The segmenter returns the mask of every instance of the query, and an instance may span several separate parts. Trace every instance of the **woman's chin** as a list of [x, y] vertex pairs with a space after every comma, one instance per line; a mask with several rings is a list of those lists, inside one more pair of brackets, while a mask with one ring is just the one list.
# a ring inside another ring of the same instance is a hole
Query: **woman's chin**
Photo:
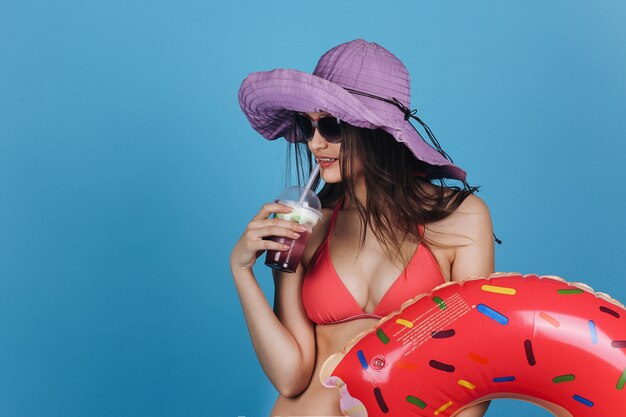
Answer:
[[327, 174], [321, 173], [321, 178], [326, 184], [330, 184], [337, 183], [341, 182], [341, 176], [336, 174]]

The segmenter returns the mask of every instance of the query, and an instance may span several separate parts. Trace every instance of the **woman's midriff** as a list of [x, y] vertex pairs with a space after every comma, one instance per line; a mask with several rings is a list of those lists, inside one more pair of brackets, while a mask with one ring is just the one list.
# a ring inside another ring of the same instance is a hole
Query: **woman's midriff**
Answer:
[[319, 380], [319, 372], [323, 364], [329, 356], [340, 351], [358, 335], [374, 327], [378, 319], [364, 318], [341, 323], [316, 326], [316, 362], [310, 383], [304, 392], [293, 398], [279, 396], [271, 412], [271, 416], [342, 416], [339, 406], [339, 393], [337, 389], [324, 387]]

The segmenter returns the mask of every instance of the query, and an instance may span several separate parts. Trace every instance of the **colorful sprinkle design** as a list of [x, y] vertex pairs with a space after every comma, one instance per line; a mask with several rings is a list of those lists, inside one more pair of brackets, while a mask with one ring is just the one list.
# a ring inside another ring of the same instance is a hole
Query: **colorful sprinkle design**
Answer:
[[409, 328], [409, 329], [413, 327], [413, 322], [403, 319], [397, 319], [395, 322], [395, 323], [406, 327]]
[[610, 308], [604, 306], [600, 306], [599, 308], [601, 312], [608, 314], [616, 318], [620, 318], [620, 314], [616, 311]]
[[448, 364], [434, 360], [430, 360], [429, 365], [433, 368], [446, 372], [454, 372], [455, 368], [452, 364]]
[[378, 338], [380, 339], [383, 344], [388, 344], [390, 340], [388, 336], [386, 335], [382, 329], [377, 329], [376, 333]]
[[474, 361], [482, 365], [485, 365], [489, 363], [489, 361], [488, 359], [477, 354], [473, 352], [469, 352], [468, 355], [469, 358]]
[[447, 338], [451, 337], [455, 335], [455, 330], [453, 329], [447, 329], [449, 330], [444, 330], [436, 331], [432, 332], [431, 336], [436, 339]]
[[458, 385], [459, 385], [471, 390], [473, 390], [477, 387], [475, 385], [468, 381], [464, 380], [460, 379], [462, 380], [458, 380]]
[[517, 291], [513, 288], [489, 285], [482, 285], [481, 288], [482, 291], [506, 295], [515, 295]]
[[452, 401], [448, 401], [448, 402], [444, 404], [436, 410], [434, 411], [434, 415], [438, 415], [444, 411], [448, 408], [453, 405]]
[[400, 368], [410, 370], [414, 370], [418, 368], [418, 365], [414, 363], [409, 362], [405, 362], [399, 361], [394, 364], [394, 366]]
[[591, 407], [595, 404], [593, 402], [581, 396], [574, 394], [576, 395], [573, 395], [574, 400], [575, 400], [589, 407]]
[[375, 387], [377, 388], [374, 388], [374, 394], [379, 407], [383, 413], [388, 413], [389, 409], [382, 395], [382, 393], [379, 387]]
[[410, 395], [409, 394], [406, 398], [406, 401], [422, 409], [426, 408], [426, 404], [424, 401], [417, 397]]
[[486, 305], [481, 303], [477, 307], [477, 311], [478, 311], [486, 316], [491, 319], [502, 325], [507, 325], [509, 321], [507, 317]]
[[365, 370], [368, 369], [368, 363], [362, 350], [358, 350], [357, 352], [357, 356], [363, 369]]
[[505, 376], [503, 377], [497, 377], [493, 378], [493, 382], [497, 383], [506, 382], [511, 382], [516, 380], [515, 376]]
[[446, 309], [446, 305], [445, 301], [441, 298], [437, 296], [436, 296], [431, 299], [438, 305], [438, 306], [441, 311], [442, 309], [442, 311]]
[[565, 374], [563, 375], [557, 376], [553, 378], [553, 383], [558, 383], [574, 381], [575, 379], [575, 375], [573, 374]]
[[556, 319], [550, 315], [544, 312], [539, 313], [539, 317], [553, 326], [558, 328], [560, 326], [560, 322]]
[[580, 294], [584, 292], [582, 289], [577, 288], [574, 288], [570, 289], [558, 289], [557, 292], [559, 294], [565, 295], [569, 295]]
[[620, 377], [616, 386], [617, 389], [619, 390], [623, 390], [626, 383], [626, 368], [625, 368]]
[[589, 320], [588, 325], [591, 338], [593, 344], [597, 344], [598, 343], [598, 339], [597, 332], [595, 324], [593, 320]]
[[527, 360], [527, 361], [530, 366], [534, 366], [536, 364], [536, 360], [534, 354], [531, 340], [527, 339], [524, 342], [524, 347]]

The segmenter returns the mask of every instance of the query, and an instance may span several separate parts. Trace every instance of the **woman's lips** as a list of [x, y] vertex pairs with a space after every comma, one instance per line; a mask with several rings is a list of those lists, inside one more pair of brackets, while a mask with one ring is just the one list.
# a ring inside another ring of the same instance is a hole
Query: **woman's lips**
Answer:
[[334, 158], [320, 157], [322, 158], [317, 158], [317, 161], [321, 168], [327, 168], [334, 164], [337, 160], [338, 159]]

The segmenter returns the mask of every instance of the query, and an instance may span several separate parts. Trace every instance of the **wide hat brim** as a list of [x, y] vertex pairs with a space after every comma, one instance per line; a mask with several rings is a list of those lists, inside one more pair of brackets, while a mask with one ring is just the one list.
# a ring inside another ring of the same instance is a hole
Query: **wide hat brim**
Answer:
[[295, 141], [292, 127], [294, 112], [327, 112], [345, 122], [357, 127], [373, 129], [380, 128], [408, 147], [416, 158], [430, 165], [438, 167], [437, 172], [439, 177], [465, 180], [466, 173], [423, 140], [421, 136], [403, 116], [402, 112], [398, 109], [398, 117], [391, 120], [388, 116], [373, 112], [370, 98], [356, 96], [337, 84], [315, 75], [291, 69], [276, 69], [271, 71], [255, 72], [245, 78], [239, 90], [239, 103], [251, 126], [265, 138], [271, 141], [281, 137], [291, 142]]

